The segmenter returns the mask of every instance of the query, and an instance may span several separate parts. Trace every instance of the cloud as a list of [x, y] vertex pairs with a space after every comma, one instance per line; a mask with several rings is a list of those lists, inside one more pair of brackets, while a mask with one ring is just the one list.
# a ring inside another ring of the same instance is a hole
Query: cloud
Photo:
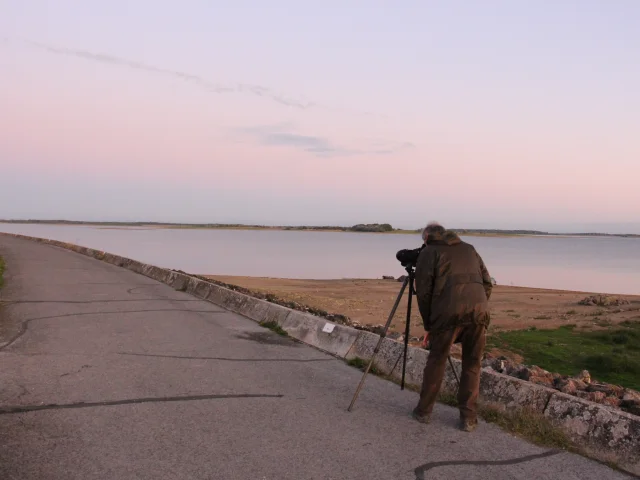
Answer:
[[367, 144], [356, 148], [343, 146], [335, 143], [326, 137], [293, 133], [294, 128], [291, 123], [282, 124], [253, 126], [232, 128], [234, 132], [246, 137], [263, 146], [282, 146], [294, 148], [322, 157], [366, 155], [390, 155], [406, 149], [415, 148], [411, 142], [392, 142], [379, 140], [363, 142]]
[[350, 150], [333, 144], [328, 139], [321, 137], [295, 134], [293, 133], [268, 133], [262, 137], [261, 141], [263, 145], [288, 146], [301, 149], [308, 152], [321, 156], [349, 155], [355, 153]]
[[254, 84], [238, 83], [225, 85], [214, 82], [197, 75], [170, 69], [163, 68], [145, 64], [140, 62], [106, 54], [92, 52], [76, 49], [72, 49], [52, 46], [32, 41], [26, 40], [27, 44], [52, 54], [71, 56], [91, 61], [99, 62], [157, 74], [172, 76], [193, 84], [207, 91], [220, 94], [229, 93], [245, 93], [268, 99], [285, 106], [305, 110], [318, 106], [312, 102], [306, 102], [286, 96], [266, 87]]
[[[193, 84], [206, 91], [219, 94], [232, 93], [248, 94], [268, 99], [283, 106], [304, 110], [316, 109], [342, 115], [346, 114], [364, 117], [376, 117], [386, 120], [390, 119], [389, 115], [366, 111], [352, 110], [347, 108], [324, 105], [316, 102], [306, 101], [279, 93], [270, 88], [254, 84], [241, 83], [223, 84], [217, 83], [203, 77], [185, 72], [145, 64], [141, 62], [107, 54], [92, 52], [84, 50], [53, 46], [27, 39], [20, 39], [18, 42], [55, 55], [73, 56], [82, 59], [163, 75], [172, 76]], [[11, 44], [11, 39], [7, 37], [0, 37], [0, 43]]]

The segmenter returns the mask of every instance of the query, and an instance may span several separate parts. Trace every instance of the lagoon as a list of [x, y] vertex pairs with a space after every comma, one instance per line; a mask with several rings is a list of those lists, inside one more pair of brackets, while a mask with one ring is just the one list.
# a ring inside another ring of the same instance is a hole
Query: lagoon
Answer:
[[[156, 228], [152, 227], [108, 227], [84, 225], [0, 224], [0, 232], [16, 233], [68, 242], [105, 251], [159, 266], [199, 274], [254, 276], [314, 279], [359, 278], [379, 278], [383, 275], [399, 276], [405, 273], [395, 258], [396, 251], [405, 248], [417, 248], [421, 242], [419, 235], [269, 230]], [[616, 237], [503, 236], [462, 236], [463, 240], [473, 244], [483, 257], [492, 276], [502, 285], [506, 285], [618, 294], [640, 294], [640, 239]]]

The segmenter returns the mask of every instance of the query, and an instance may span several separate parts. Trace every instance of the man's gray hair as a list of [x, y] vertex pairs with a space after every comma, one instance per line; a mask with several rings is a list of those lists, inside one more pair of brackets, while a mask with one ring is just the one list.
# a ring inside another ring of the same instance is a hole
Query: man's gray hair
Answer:
[[437, 222], [429, 222], [426, 227], [422, 230], [422, 234], [421, 235], [423, 241], [426, 239], [427, 235], [439, 233], [440, 234], [444, 234], [446, 230], [445, 229], [442, 225]]

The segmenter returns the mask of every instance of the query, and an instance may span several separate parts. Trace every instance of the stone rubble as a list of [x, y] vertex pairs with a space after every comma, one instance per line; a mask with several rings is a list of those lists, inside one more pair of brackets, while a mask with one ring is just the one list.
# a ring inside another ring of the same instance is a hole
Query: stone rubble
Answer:
[[585, 370], [574, 376], [567, 376], [549, 372], [537, 366], [529, 366], [512, 362], [507, 357], [501, 356], [495, 357], [488, 353], [483, 361], [483, 367], [489, 367], [498, 372], [557, 390], [564, 393], [597, 403], [611, 406], [635, 415], [640, 416], [640, 392], [616, 385], [593, 381], [589, 373]]
[[629, 305], [630, 301], [625, 299], [613, 296], [607, 295], [593, 295], [585, 298], [578, 302], [580, 305], [595, 306], [607, 307], [608, 306], [616, 306]]

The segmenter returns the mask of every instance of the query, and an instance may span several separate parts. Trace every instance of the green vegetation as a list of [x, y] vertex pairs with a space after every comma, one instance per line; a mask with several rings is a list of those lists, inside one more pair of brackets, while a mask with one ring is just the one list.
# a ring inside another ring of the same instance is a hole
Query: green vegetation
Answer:
[[386, 224], [360, 224], [352, 226], [350, 230], [358, 232], [390, 232], [394, 230], [390, 224], [384, 223]]
[[0, 289], [3, 285], [4, 283], [3, 273], [4, 275], [5, 268], [5, 264], [4, 260], [0, 255]]
[[[347, 364], [360, 370], [364, 371], [369, 362], [359, 357], [354, 357], [354, 358], [347, 360]], [[380, 371], [376, 367], [374, 362], [368, 372], [374, 375], [383, 376]]]
[[[526, 408], [510, 411], [505, 411], [490, 404], [480, 403], [478, 413], [480, 418], [489, 423], [495, 424], [505, 430], [540, 446], [575, 451], [579, 450], [564, 432], [553, 426], [547, 418]], [[439, 393], [438, 402], [454, 407], [458, 406], [456, 395], [446, 391]]]
[[522, 355], [526, 364], [536, 365], [549, 371], [566, 375], [574, 375], [584, 369], [588, 370], [594, 379], [640, 390], [640, 321], [626, 321], [607, 331], [577, 331], [573, 324], [553, 330], [540, 330], [533, 328], [524, 330], [494, 333], [487, 340], [487, 347], [508, 350]]
[[574, 451], [578, 450], [574, 444], [565, 433], [558, 428], [552, 425], [546, 417], [525, 408], [521, 410], [511, 411], [502, 411], [489, 405], [480, 405], [479, 410], [479, 414], [486, 422], [495, 424], [505, 430], [540, 446]]
[[266, 328], [278, 334], [287, 338], [288, 334], [277, 322], [273, 321], [269, 321], [265, 322], [264, 321], [259, 323], [262, 327]]

